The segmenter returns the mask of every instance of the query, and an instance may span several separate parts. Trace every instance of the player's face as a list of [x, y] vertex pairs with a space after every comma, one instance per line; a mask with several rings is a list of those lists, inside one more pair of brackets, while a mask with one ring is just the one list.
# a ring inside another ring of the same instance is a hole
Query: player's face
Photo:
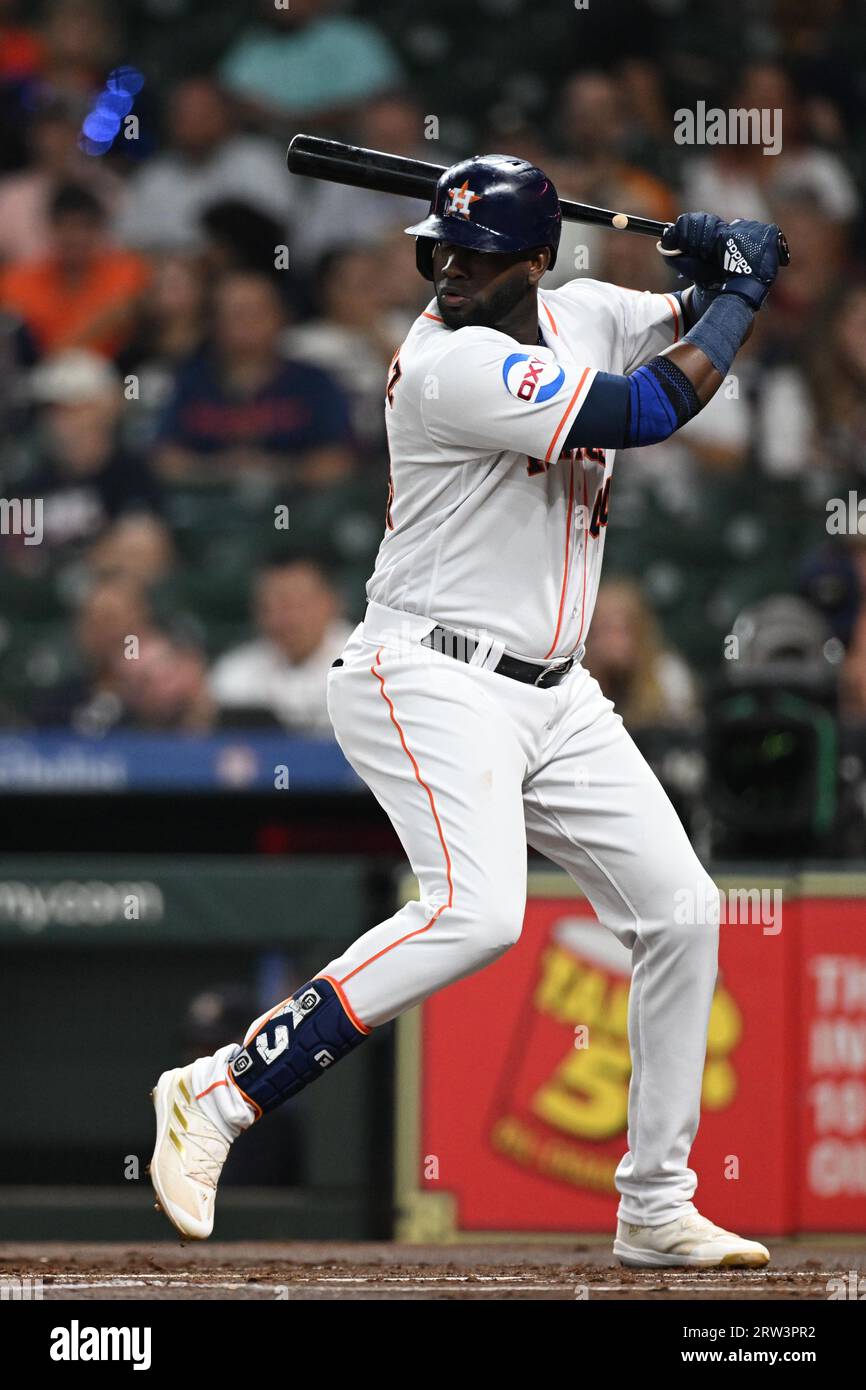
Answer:
[[506, 254], [481, 252], [446, 242], [437, 242], [433, 252], [433, 271], [438, 307], [446, 326], [453, 329], [469, 325], [499, 327], [508, 322], [514, 311], [537, 281], [538, 275], [532, 269], [539, 257], [527, 258], [525, 253]]

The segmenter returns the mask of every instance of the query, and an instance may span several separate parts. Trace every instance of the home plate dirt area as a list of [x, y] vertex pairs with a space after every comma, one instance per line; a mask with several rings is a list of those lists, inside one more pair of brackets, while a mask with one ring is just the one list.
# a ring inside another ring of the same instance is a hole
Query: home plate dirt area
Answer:
[[809, 1241], [769, 1241], [773, 1261], [765, 1271], [630, 1270], [620, 1267], [607, 1243], [576, 1240], [558, 1244], [401, 1245], [392, 1243], [219, 1243], [177, 1245], [169, 1242], [137, 1245], [20, 1243], [0, 1245], [0, 1281], [21, 1281], [21, 1288], [38, 1287], [44, 1300], [575, 1300], [675, 1300], [680, 1299], [827, 1300], [829, 1279], [844, 1279], [854, 1286], [866, 1273], [866, 1253], [861, 1242], [825, 1237]]

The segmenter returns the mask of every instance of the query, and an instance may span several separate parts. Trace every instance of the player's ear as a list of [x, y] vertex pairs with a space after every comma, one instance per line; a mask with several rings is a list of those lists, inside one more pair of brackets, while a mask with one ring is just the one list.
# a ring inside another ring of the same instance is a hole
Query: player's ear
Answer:
[[529, 282], [533, 287], [537, 284], [548, 268], [551, 257], [550, 247], [543, 246], [533, 252], [528, 262]]

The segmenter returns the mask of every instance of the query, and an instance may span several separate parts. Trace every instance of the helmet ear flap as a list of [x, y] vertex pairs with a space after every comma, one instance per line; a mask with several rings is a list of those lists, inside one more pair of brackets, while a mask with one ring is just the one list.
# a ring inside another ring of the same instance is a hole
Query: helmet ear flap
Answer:
[[416, 246], [416, 265], [419, 272], [426, 280], [433, 281], [433, 250], [436, 243], [433, 238], [425, 236], [419, 236], [415, 238]]

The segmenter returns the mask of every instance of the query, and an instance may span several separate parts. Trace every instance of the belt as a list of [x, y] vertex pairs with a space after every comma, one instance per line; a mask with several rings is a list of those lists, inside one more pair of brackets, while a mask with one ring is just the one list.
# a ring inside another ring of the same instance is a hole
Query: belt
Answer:
[[[525, 661], [504, 653], [492, 671], [522, 682], [544, 688], [558, 685], [573, 667], [575, 660], [573, 656], [546, 665]], [[478, 645], [476, 641], [464, 634], [438, 625], [421, 640], [421, 644], [461, 661], [469, 662]]]

